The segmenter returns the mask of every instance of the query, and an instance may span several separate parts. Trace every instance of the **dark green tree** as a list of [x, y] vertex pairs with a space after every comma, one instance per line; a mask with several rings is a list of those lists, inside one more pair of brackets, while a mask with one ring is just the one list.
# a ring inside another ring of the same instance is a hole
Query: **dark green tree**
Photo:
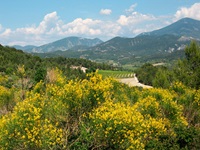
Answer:
[[165, 68], [159, 68], [156, 73], [155, 78], [153, 80], [153, 87], [169, 88], [170, 86], [173, 81], [173, 75], [171, 71], [169, 69]]
[[35, 82], [40, 82], [42, 79], [44, 82], [46, 75], [47, 71], [46, 70], [44, 67], [39, 67], [38, 69], [37, 67], [34, 78]]
[[152, 85], [152, 82], [156, 74], [157, 70], [158, 69], [151, 64], [147, 63], [148, 64], [144, 64], [142, 67], [135, 71], [136, 73], [136, 75], [141, 83], [143, 83], [147, 85]]
[[179, 61], [177, 65], [174, 70], [174, 71], [176, 75], [177, 79], [186, 85], [193, 88], [199, 89], [200, 85], [200, 49], [199, 45], [195, 42], [193, 40], [190, 45], [185, 48], [185, 59]]

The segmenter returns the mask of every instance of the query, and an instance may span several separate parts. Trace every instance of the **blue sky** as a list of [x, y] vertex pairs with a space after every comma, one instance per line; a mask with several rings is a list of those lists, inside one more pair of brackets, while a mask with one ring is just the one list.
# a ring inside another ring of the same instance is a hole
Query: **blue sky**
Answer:
[[134, 37], [143, 32], [146, 32], [158, 29], [168, 25], [184, 17], [188, 17], [200, 20], [200, 0], [150, 0], [103, 0], [99, 1], [89, 0], [35, 0], [1, 0], [0, 19], [0, 44], [5, 45], [42, 45], [51, 42], [70, 36], [76, 36], [90, 38], [99, 38], [105, 41], [117, 36], [128, 37]]

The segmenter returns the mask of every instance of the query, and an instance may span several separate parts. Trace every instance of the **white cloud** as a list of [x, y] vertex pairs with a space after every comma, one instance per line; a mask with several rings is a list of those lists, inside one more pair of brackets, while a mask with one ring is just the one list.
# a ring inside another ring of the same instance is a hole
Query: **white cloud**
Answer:
[[129, 20], [128, 17], [124, 16], [126, 15], [121, 15], [117, 21], [119, 24], [125, 26], [123, 25], [128, 25]]
[[176, 13], [175, 16], [176, 20], [186, 17], [188, 17], [200, 20], [200, 3], [196, 3], [194, 4], [190, 7], [189, 8], [185, 7], [180, 8]]
[[136, 8], [137, 4], [134, 4], [129, 7], [130, 8], [125, 10], [126, 14], [122, 15], [120, 15], [117, 21], [117, 23], [121, 26], [120, 35], [123, 36], [133, 37], [143, 32], [147, 32], [155, 30], [165, 26], [169, 24], [166, 24], [166, 19], [169, 19], [169, 17], [161, 16], [155, 16], [151, 14], [143, 14], [139, 12], [135, 11], [135, 6]]
[[0, 23], [0, 31], [4, 30], [3, 29], [2, 25]]
[[95, 20], [87, 18], [89, 19], [86, 19], [78, 18], [74, 20], [74, 21], [67, 24], [63, 26], [64, 32], [66, 36], [74, 35], [90, 37], [99, 37], [103, 39], [107, 39], [112, 37], [118, 35], [119, 29], [120, 31], [120, 26], [116, 23], [109, 21]]
[[3, 33], [1, 35], [6, 37], [10, 36], [11, 32], [12, 33], [11, 29], [7, 28], [9, 29], [5, 29]]
[[58, 17], [56, 12], [52, 12], [52, 13], [45, 15], [44, 19], [40, 23], [38, 27], [32, 26], [33, 27], [20, 28], [16, 29], [16, 32], [28, 34], [46, 34], [54, 32], [58, 32], [60, 29], [59, 27], [62, 22], [63, 21], [59, 20], [59, 17]]
[[127, 9], [125, 10], [126, 14], [127, 15], [123, 15], [119, 16], [119, 19], [117, 21], [120, 25], [125, 26], [135, 26], [140, 23], [148, 21], [156, 20], [156, 17], [152, 16], [154, 15], [148, 14], [143, 14], [139, 12], [135, 11], [135, 9], [137, 5], [136, 3], [132, 5]]
[[74, 21], [63, 26], [64, 31], [63, 33], [67, 35], [80, 34], [85, 35], [89, 34], [88, 35], [92, 34], [90, 35], [97, 35], [101, 34], [101, 32], [98, 28], [97, 25], [102, 23], [100, 22], [102, 21], [98, 20], [87, 19], [78, 18], [74, 20]]
[[40, 22], [38, 26], [34, 25], [26, 27], [20, 28], [14, 29], [16, 30], [7, 29], [3, 30], [0, 34], [0, 41], [1, 43], [5, 43], [5, 45], [14, 45], [18, 44], [23, 45], [40, 45], [48, 43], [68, 36], [79, 36], [91, 38], [95, 38], [98, 37], [104, 40], [106, 39], [106, 40], [113, 37], [118, 35], [118, 33], [121, 29], [119, 25], [115, 22], [99, 20], [96, 20], [88, 18], [84, 19], [80, 18], [78, 18], [68, 23], [64, 23], [59, 17], [55, 11], [44, 16], [43, 20]]
[[24, 45], [30, 44], [35, 45], [39, 45], [44, 44], [51, 41], [52, 38], [53, 40], [53, 35], [55, 38], [58, 37], [60, 30], [61, 25], [62, 27], [62, 20], [59, 20], [59, 17], [58, 17], [56, 12], [53, 12], [46, 15], [45, 15], [43, 19], [38, 26], [33, 25], [28, 27], [18, 28], [14, 30], [8, 29], [4, 29], [6, 30], [2, 33], [0, 33], [0, 39], [6, 41], [5, 44], [11, 45], [20, 43], [18, 44], [24, 43]]
[[131, 14], [127, 16], [123, 15], [121, 15], [117, 21], [119, 24], [124, 26], [129, 25], [135, 25], [139, 23], [151, 20], [155, 20], [157, 18], [152, 15], [140, 14], [142, 13], [136, 12], [132, 12]]
[[[107, 40], [116, 36], [120, 36], [133, 37], [143, 32], [148, 32], [165, 26], [171, 23], [174, 16], [155, 16], [151, 14], [144, 14], [135, 10], [137, 4], [133, 4], [127, 9], [116, 20], [108, 21], [98, 19], [84, 18], [77, 18], [70, 22], [65, 23], [58, 15], [56, 11], [45, 15], [43, 19], [38, 25], [33, 25], [19, 28], [15, 29], [11, 29], [4, 27], [0, 24], [0, 43], [6, 45], [12, 45], [16, 44], [25, 45], [40, 45], [48, 43], [66, 37], [71, 36], [75, 36], [91, 38], [95, 38], [97, 37], [103, 40]], [[190, 17], [200, 19], [200, 13], [199, 9], [200, 7], [200, 3], [196, 3], [188, 8], [185, 7], [181, 8], [176, 12], [175, 17], [178, 19], [182, 17]], [[108, 9], [103, 9], [99, 12], [102, 14], [106, 14], [108, 15], [112, 13], [112, 11]]]
[[137, 3], [134, 4], [129, 7], [129, 9], [126, 9], [125, 12], [128, 13], [132, 13], [137, 5]]
[[101, 9], [100, 12], [100, 14], [105, 15], [110, 15], [112, 12], [112, 10], [108, 9]]
[[[171, 19], [173, 17], [165, 16], [155, 16], [151, 14], [144, 14], [135, 10], [135, 9], [137, 6], [137, 4], [134, 4], [129, 7], [129, 8], [125, 10], [125, 14], [120, 15], [116, 22], [118, 23], [121, 28], [119, 32], [117, 33], [120, 33], [120, 36], [124, 36], [133, 37], [143, 32], [149, 32], [163, 27], [171, 23], [168, 22], [172, 22]], [[166, 20], [170, 20], [171, 21], [166, 21]]]

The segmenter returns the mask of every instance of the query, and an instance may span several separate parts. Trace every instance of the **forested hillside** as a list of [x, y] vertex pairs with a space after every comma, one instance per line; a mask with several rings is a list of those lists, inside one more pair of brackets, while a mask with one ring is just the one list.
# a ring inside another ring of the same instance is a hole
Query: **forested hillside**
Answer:
[[169, 68], [162, 66], [154, 66], [151, 64], [145, 64], [140, 68], [136, 69], [136, 73], [140, 81], [140, 82], [144, 83], [148, 85], [151, 85], [155, 87], [169, 88], [173, 83], [173, 82], [177, 81], [181, 82], [185, 85], [192, 88], [199, 89], [200, 87], [200, 47], [197, 43], [193, 41], [192, 43], [185, 48], [185, 57], [181, 59], [177, 60], [177, 61], [173, 67]]
[[17, 70], [19, 66], [23, 66], [26, 72], [26, 77], [29, 78], [33, 79], [38, 77], [39, 76], [42, 78], [36, 80], [39, 81], [40, 79], [44, 80], [45, 79], [41, 77], [43, 76], [44, 77], [48, 69], [54, 68], [56, 67], [63, 71], [63, 72], [69, 79], [72, 78], [80, 77], [81, 78], [85, 78], [85, 73], [82, 72], [79, 68], [77, 69], [72, 69], [72, 66], [85, 67], [87, 68], [87, 72], [95, 71], [97, 69], [112, 69], [112, 66], [110, 66], [104, 63], [96, 63], [85, 59], [56, 57], [52, 58], [40, 58], [40, 57], [29, 54], [11, 47], [4, 47], [0, 45], [0, 72], [2, 72], [6, 74], [12, 75], [15, 73], [16, 75], [18, 70]]
[[[163, 28], [149, 32], [142, 33], [138, 36], [129, 38], [125, 37], [115, 37], [109, 40], [104, 42], [100, 42], [99, 44], [89, 47], [77, 46], [69, 48], [64, 48], [68, 50], [61, 52], [62, 48], [56, 49], [61, 51], [54, 51], [55, 49], [53, 48], [53, 51], [48, 51], [48, 53], [38, 53], [41, 51], [36, 51], [35, 55], [43, 57], [49, 57], [60, 56], [78, 58], [84, 58], [94, 60], [100, 62], [111, 61], [116, 64], [123, 65], [141, 64], [145, 62], [150, 62], [150, 63], [158, 61], [167, 63], [171, 65], [174, 61], [182, 57], [184, 53], [183, 51], [186, 45], [188, 45], [192, 40], [196, 40], [196, 42], [200, 43], [200, 21], [195, 19], [187, 18], [183, 18]], [[58, 45], [63, 45], [58, 42], [49, 44], [47, 45], [51, 47]]]
[[[45, 59], [25, 54], [9, 47], [0, 47], [1, 57], [0, 90], [0, 149], [3, 150], [73, 150], [106, 150], [110, 149], [131, 150], [152, 150], [181, 150], [192, 149], [196, 150], [200, 149], [200, 103], [199, 74], [200, 48], [196, 43], [193, 43], [185, 49], [185, 59], [180, 60], [175, 68], [160, 67], [152, 70], [153, 66], [149, 64], [145, 65], [138, 73], [142, 73], [143, 79], [149, 75], [153, 76], [158, 79], [152, 82], [158, 88], [144, 89], [137, 87], [130, 87], [117, 81], [110, 77], [104, 78], [96, 72], [91, 72], [84, 77], [68, 78], [73, 74], [67, 75], [66, 68], [66, 64], [70, 63], [79, 65], [84, 63], [86, 67], [86, 60], [81, 60], [77, 62], [73, 58], [67, 63], [68, 59], [62, 58], [51, 58]], [[28, 78], [32, 76], [35, 77], [42, 72], [42, 77], [37, 79], [31, 87], [28, 83]], [[168, 76], [168, 72], [173, 73]], [[37, 71], [38, 67], [42, 69]], [[146, 68], [146, 74], [143, 72]], [[45, 73], [43, 74], [43, 67]]]

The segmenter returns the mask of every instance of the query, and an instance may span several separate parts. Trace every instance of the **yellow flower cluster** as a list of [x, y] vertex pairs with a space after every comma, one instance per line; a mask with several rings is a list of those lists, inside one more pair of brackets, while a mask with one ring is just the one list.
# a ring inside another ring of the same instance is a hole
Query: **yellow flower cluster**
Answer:
[[[57, 127], [55, 123], [48, 119], [49, 117], [46, 110], [45, 99], [44, 95], [38, 94], [39, 93], [32, 94], [34, 93], [29, 93], [29, 97], [23, 101], [18, 103], [11, 114], [5, 115], [5, 116], [1, 118], [0, 123], [1, 124], [0, 131], [0, 145], [3, 147], [7, 147], [12, 149], [14, 147], [21, 149], [19, 148], [36, 148], [40, 149], [41, 148], [54, 147], [54, 146], [62, 144], [63, 136], [63, 130]], [[12, 141], [11, 143], [9, 142]]]
[[159, 110], [161, 115], [166, 118], [169, 119], [174, 126], [179, 125], [183, 125], [187, 126], [188, 124], [186, 120], [183, 116], [183, 107], [180, 103], [179, 105], [179, 101], [177, 101], [177, 94], [173, 91], [172, 91], [161, 89], [151, 88], [153, 89], [149, 89], [144, 92], [145, 94], [143, 95], [150, 95], [154, 97], [159, 105], [161, 109]]
[[4, 106], [8, 107], [10, 99], [11, 93], [11, 91], [7, 88], [3, 86], [0, 85], [0, 108], [4, 107]]
[[51, 84], [47, 84], [46, 86], [46, 90], [47, 94], [52, 96], [55, 100], [60, 101], [64, 104], [67, 109], [68, 107], [69, 114], [71, 115], [75, 114], [80, 115], [86, 112], [91, 110], [93, 107], [98, 105], [102, 102], [104, 102], [106, 98], [107, 99], [111, 98], [112, 94], [111, 90], [112, 88], [111, 79], [107, 79], [103, 80], [100, 74], [95, 73], [95, 75], [90, 75], [90, 76], [89, 80], [72, 80], [68, 81], [68, 83], [63, 85]]
[[0, 85], [3, 83], [8, 81], [8, 77], [5, 75], [0, 74]]
[[4, 97], [4, 95], [9, 95], [10, 92], [8, 91], [10, 90], [5, 87], [0, 85], [0, 98]]
[[47, 81], [50, 83], [54, 83], [63, 85], [64, 83], [65, 85], [66, 80], [63, 76], [61, 70], [60, 70], [57, 68], [53, 69], [55, 68], [52, 69], [48, 71], [47, 72]]
[[[48, 77], [48, 81], [46, 85], [42, 82], [37, 83], [33, 90], [26, 93], [26, 99], [20, 102], [14, 107], [13, 112], [4, 116], [0, 120], [1, 127], [0, 130], [0, 146], [4, 147], [8, 147], [12, 149], [14, 147], [21, 149], [31, 148], [33, 147], [38, 148], [43, 148], [62, 147], [61, 145], [65, 146], [64, 141], [68, 140], [63, 138], [65, 134], [66, 138], [70, 132], [68, 131], [72, 129], [63, 130], [65, 127], [70, 125], [64, 123], [68, 123], [73, 116], [73, 120], [75, 120], [81, 116], [106, 100], [111, 98], [112, 80], [108, 79], [103, 80], [101, 76], [96, 73], [89, 76], [89, 80], [72, 80], [67, 82], [58, 69], [54, 69], [51, 71], [49, 71]], [[1, 86], [1, 94], [5, 94], [8, 90]], [[10, 140], [13, 143], [9, 143]]]
[[119, 150], [120, 149], [144, 149], [146, 143], [151, 139], [156, 138], [160, 135], [167, 132], [167, 129], [169, 122], [167, 119], [157, 118], [153, 118], [149, 115], [143, 115], [139, 112], [135, 106], [128, 105], [120, 102], [114, 103], [111, 101], [107, 101], [101, 106], [94, 110], [90, 115], [90, 117], [93, 121], [95, 134], [97, 139], [106, 138], [108, 142], [110, 142], [115, 145], [118, 145]]
[[195, 94], [195, 97], [194, 100], [195, 98], [194, 103], [196, 103], [200, 108], [200, 89], [198, 90], [197, 90]]
[[[0, 116], [0, 149], [60, 149], [88, 149], [92, 147], [80, 147], [84, 145], [95, 146], [91, 148], [114, 149], [127, 149], [140, 150], [144, 149], [153, 141], [159, 141], [161, 136], [173, 137], [177, 137], [175, 128], [187, 127], [191, 121], [186, 117], [192, 115], [198, 115], [199, 111], [200, 95], [200, 90], [189, 89], [178, 83], [169, 89], [144, 89], [132, 87], [122, 84], [110, 78], [103, 79], [102, 76], [96, 73], [88, 75], [88, 79], [80, 80], [73, 80], [67, 81], [63, 76], [60, 70], [54, 69], [48, 72], [48, 79], [46, 83], [40, 82], [35, 85], [34, 89], [26, 93], [26, 98], [22, 101], [18, 102], [13, 111], [5, 115]], [[0, 100], [4, 99], [3, 97], [6, 93], [10, 95], [10, 90], [0, 85]], [[195, 108], [191, 112], [187, 114], [190, 107]]]
[[[118, 87], [120, 91], [124, 91], [118, 96], [114, 95], [114, 99], [108, 100], [99, 107], [94, 109], [89, 116], [92, 121], [93, 125], [94, 135], [100, 142], [102, 139], [106, 139], [107, 143], [111, 143], [119, 149], [144, 149], [148, 142], [152, 140], [159, 140], [159, 136], [163, 135], [167, 135], [171, 137], [175, 137], [176, 135], [173, 129], [175, 127], [185, 127], [189, 124], [186, 119], [183, 115], [183, 106], [176, 101], [178, 95], [173, 91], [166, 90], [162, 89], [154, 89], [156, 88], [140, 90], [133, 88], [129, 94], [123, 97], [126, 89], [123, 85]], [[122, 96], [120, 102], [116, 99]]]

